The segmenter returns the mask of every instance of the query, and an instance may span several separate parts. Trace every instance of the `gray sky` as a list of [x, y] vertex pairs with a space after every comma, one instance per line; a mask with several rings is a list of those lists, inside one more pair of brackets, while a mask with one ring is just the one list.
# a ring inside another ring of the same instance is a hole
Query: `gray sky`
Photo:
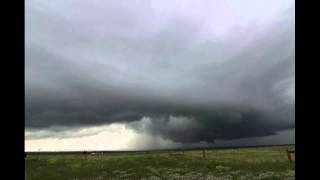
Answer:
[[[42, 144], [55, 143], [47, 139], [57, 138], [66, 142], [73, 138], [97, 136], [115, 125], [127, 130], [122, 132], [139, 134], [139, 138], [126, 143], [123, 149], [137, 148], [128, 144], [146, 142], [143, 138], [152, 137], [150, 141], [160, 137], [160, 142], [169, 146], [196, 144], [204, 141], [210, 143], [228, 141], [238, 145], [242, 138], [262, 138], [251, 142], [263, 143], [266, 135], [274, 137], [279, 131], [294, 132], [289, 135], [278, 137], [285, 143], [294, 140], [295, 84], [295, 30], [294, 1], [275, 0], [261, 1], [248, 0], [242, 1], [214, 1], [210, 0], [192, 1], [171, 1], [141, 0], [129, 1], [101, 0], [79, 1], [73, 0], [61, 1], [26, 0], [25, 26], [26, 72], [25, 76], [26, 98], [26, 142], [42, 140]], [[148, 148], [163, 147], [149, 142]], [[268, 143], [279, 143], [275, 138], [269, 138]], [[40, 145], [32, 144], [26, 148], [33, 149]], [[112, 142], [110, 134], [104, 137]], [[115, 146], [111, 149], [119, 149]]]

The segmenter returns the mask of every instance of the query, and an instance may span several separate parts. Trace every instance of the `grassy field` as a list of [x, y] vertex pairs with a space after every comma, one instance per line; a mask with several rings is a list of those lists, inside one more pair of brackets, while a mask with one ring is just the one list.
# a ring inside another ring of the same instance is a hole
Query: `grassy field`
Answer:
[[179, 152], [148, 152], [150, 153], [141, 152], [95, 155], [27, 155], [25, 162], [26, 169], [25, 171], [26, 179], [31, 180], [65, 180], [114, 179], [214, 179], [241, 179], [245, 180], [250, 179], [268, 179], [273, 180], [294, 179], [295, 167], [293, 162], [289, 162], [286, 155], [284, 146], [275, 146], [271, 147], [263, 147], [230, 149], [226, 149], [206, 150], [206, 157], [202, 158], [202, 151], [198, 150]]

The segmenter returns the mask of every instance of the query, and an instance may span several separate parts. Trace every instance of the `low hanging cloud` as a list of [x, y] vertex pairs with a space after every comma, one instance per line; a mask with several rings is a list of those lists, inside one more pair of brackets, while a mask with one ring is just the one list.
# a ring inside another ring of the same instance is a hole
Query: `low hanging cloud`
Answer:
[[[80, 2], [76, 1], [65, 2], [33, 1], [26, 1], [26, 73], [25, 77], [26, 91], [26, 128], [38, 133], [54, 128], [56, 132], [74, 128], [79, 128], [116, 123], [122, 123], [138, 132], [144, 132], [180, 143], [195, 143], [204, 141], [212, 143], [216, 140], [225, 140], [274, 135], [277, 131], [294, 128], [295, 82], [295, 74], [294, 2], [287, 1], [264, 3], [270, 9], [262, 11], [256, 3], [252, 2], [250, 11], [235, 2], [227, 4], [216, 1], [205, 7], [205, 0], [198, 3], [189, 2], [182, 6], [174, 1], [166, 4], [152, 1], [136, 1], [129, 5], [111, 1]], [[226, 8], [221, 13], [220, 8]]]

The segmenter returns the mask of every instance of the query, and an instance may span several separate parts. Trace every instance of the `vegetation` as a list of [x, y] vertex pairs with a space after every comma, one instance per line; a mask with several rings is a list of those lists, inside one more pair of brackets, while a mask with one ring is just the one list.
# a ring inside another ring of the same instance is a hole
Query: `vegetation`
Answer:
[[289, 161], [286, 155], [284, 146], [274, 146], [272, 147], [238, 148], [239, 149], [224, 149], [206, 150], [206, 157], [203, 159], [201, 150], [195, 150], [182, 152], [138, 152], [128, 153], [84, 155], [75, 154], [65, 155], [28, 155], [25, 161], [26, 169], [25, 174], [27, 180], [65, 180], [122, 179], [204, 179], [241, 179], [245, 180], [250, 179], [268, 179], [273, 180], [294, 179], [295, 168], [294, 163], [294, 154], [293, 157], [293, 163]]

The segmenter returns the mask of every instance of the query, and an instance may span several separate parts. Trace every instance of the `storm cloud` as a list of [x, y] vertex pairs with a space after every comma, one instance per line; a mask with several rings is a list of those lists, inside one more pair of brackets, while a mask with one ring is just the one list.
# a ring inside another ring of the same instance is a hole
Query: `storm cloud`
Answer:
[[295, 97], [295, 58], [294, 1], [269, 1], [263, 2], [245, 1], [243, 5], [235, 1], [187, 1], [183, 5], [177, 1], [129, 1], [125, 3], [121, 1], [45, 1], [27, 0], [26, 5], [26, 55], [25, 60], [26, 128], [34, 131], [54, 128], [57, 132], [68, 129], [118, 123], [124, 123], [128, 128], [158, 136], [180, 143], [214, 142], [216, 140], [226, 140], [274, 135], [278, 131], [294, 128]]

